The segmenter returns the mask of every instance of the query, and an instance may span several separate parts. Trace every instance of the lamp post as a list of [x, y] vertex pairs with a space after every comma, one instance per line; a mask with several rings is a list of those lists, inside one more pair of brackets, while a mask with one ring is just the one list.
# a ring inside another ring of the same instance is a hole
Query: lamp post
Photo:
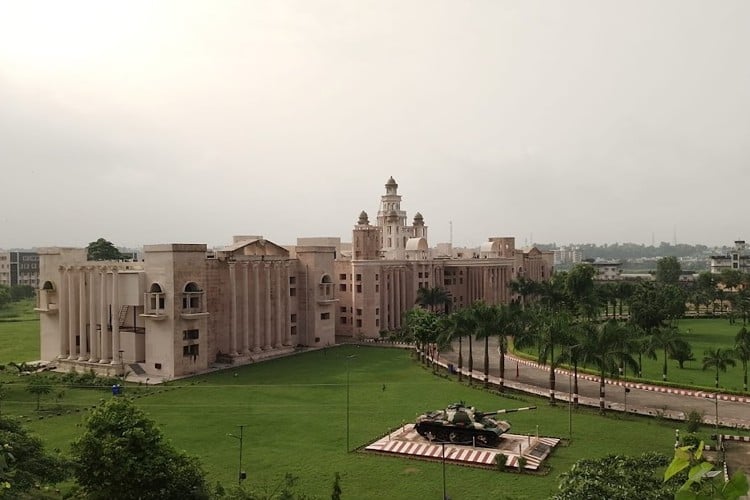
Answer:
[[[569, 410], [568, 414], [569, 418], [569, 444], [572, 440], [572, 402], [573, 398], [572, 389], [572, 371], [570, 365], [568, 368], [569, 390]], [[572, 354], [572, 349], [580, 346], [580, 343], [575, 345], [567, 346], [568, 350], [568, 361], [572, 364], [573, 359]]]
[[238, 485], [241, 485], [241, 483], [246, 477], [246, 473], [242, 469], [243, 440], [244, 429], [245, 425], [239, 425], [240, 433], [238, 437], [232, 434], [228, 434], [228, 436], [238, 439], [240, 443], [239, 450], [239, 459], [238, 480]]
[[714, 395], [715, 403], [715, 428], [718, 432], [719, 420], [719, 408], [718, 403], [719, 399], [718, 398], [719, 394], [717, 391]]
[[346, 448], [347, 454], [350, 450], [350, 360], [356, 357], [356, 355], [350, 355], [346, 357]]
[[121, 370], [121, 376], [124, 383], [125, 377], [124, 362], [123, 355], [124, 351], [125, 350], [121, 349], [118, 352], [119, 359]]
[[443, 490], [443, 500], [447, 500], [446, 485], [446, 481], [445, 458], [445, 442], [441, 442], [442, 448], [442, 468]]
[[624, 389], [624, 412], [626, 416], [627, 414], [627, 395], [630, 391], [630, 388], [626, 387]]

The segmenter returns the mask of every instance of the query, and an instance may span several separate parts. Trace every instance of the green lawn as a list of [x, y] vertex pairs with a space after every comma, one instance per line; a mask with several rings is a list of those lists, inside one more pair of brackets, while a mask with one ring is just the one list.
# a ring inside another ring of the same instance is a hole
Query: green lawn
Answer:
[[12, 303], [0, 310], [0, 364], [6, 364], [12, 361], [18, 362], [38, 360], [40, 353], [39, 322], [38, 315], [33, 310], [34, 304], [33, 300], [26, 300]]
[[[139, 390], [150, 395], [136, 399], [178, 448], [200, 457], [212, 483], [219, 481], [228, 486], [236, 480], [239, 442], [226, 434], [237, 433], [239, 424], [245, 424], [244, 466], [251, 484], [272, 487], [289, 471], [299, 476], [305, 492], [320, 498], [328, 497], [334, 473], [341, 472], [345, 498], [439, 498], [442, 493], [442, 469], [440, 464], [360, 453], [346, 453], [346, 356], [356, 355], [350, 363], [350, 447], [360, 447], [425, 410], [438, 408], [462, 399], [484, 410], [537, 404], [539, 410], [512, 414], [513, 432], [541, 434], [568, 437], [568, 407], [548, 407], [543, 400], [524, 397], [502, 397], [435, 376], [412, 360], [408, 351], [366, 347], [339, 347], [243, 367], [238, 369], [171, 383], [168, 387], [128, 388], [130, 395]], [[546, 476], [506, 473], [451, 466], [447, 470], [448, 492], [454, 498], [546, 498], [557, 488], [557, 476], [568, 469], [577, 458], [600, 456], [610, 453], [637, 454], [647, 450], [672, 451], [675, 424], [652, 419], [601, 417], [587, 409], [573, 413], [573, 444], [557, 448], [549, 462], [552, 471]], [[42, 406], [62, 415], [39, 420], [32, 397], [24, 392], [22, 378], [10, 387], [2, 412], [26, 415], [27, 424], [44, 439], [48, 447], [68, 451], [71, 440], [80, 433], [84, 408], [110, 396], [108, 389], [66, 389], [60, 401], [49, 395]]]
[[[705, 349], [714, 348], [731, 349], [734, 345], [734, 337], [742, 327], [741, 321], [731, 325], [726, 318], [721, 319], [683, 319], [678, 322], [678, 327], [691, 345], [695, 361], [689, 361], [684, 364], [685, 368], [680, 370], [676, 360], [668, 360], [668, 366], [667, 373], [669, 382], [706, 387], [710, 388], [714, 387], [715, 369], [702, 370], [702, 361]], [[737, 367], [731, 367], [725, 372], [720, 372], [719, 379], [722, 388], [734, 391], [743, 391], [743, 373], [742, 364], [737, 360]], [[643, 360], [644, 377], [658, 382], [662, 379], [663, 361], [663, 353], [658, 353], [658, 360]]]

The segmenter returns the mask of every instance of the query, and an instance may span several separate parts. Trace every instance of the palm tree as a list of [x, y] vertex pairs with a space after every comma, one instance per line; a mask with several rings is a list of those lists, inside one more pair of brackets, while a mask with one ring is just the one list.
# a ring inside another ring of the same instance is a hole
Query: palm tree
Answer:
[[664, 327], [655, 329], [649, 338], [649, 349], [647, 354], [654, 359], [656, 359], [655, 349], [662, 349], [664, 358], [663, 367], [663, 381], [667, 381], [667, 360], [669, 354], [685, 348], [686, 341], [681, 337], [679, 331], [673, 327]]
[[523, 326], [524, 318], [524, 312], [517, 305], [509, 304], [501, 304], [495, 307], [498, 309], [498, 328], [497, 332], [498, 340], [499, 362], [499, 391], [504, 392], [505, 359], [508, 349], [508, 336], [515, 336], [516, 332]]
[[742, 363], [744, 375], [743, 382], [744, 391], [748, 392], [748, 363], [750, 360], [750, 332], [744, 325], [737, 334], [735, 338], [735, 354], [738, 360]]
[[620, 362], [635, 369], [638, 365], [631, 354], [622, 350], [620, 338], [623, 334], [623, 327], [614, 320], [610, 320], [598, 327], [586, 330], [580, 350], [582, 360], [597, 367], [599, 374], [600, 411], [605, 412], [605, 374], [617, 371]]
[[525, 277], [521, 276], [517, 280], [513, 280], [509, 283], [509, 287], [512, 292], [519, 295], [521, 299], [521, 305], [522, 309], [525, 309], [527, 302], [527, 298], [536, 294], [539, 288], [538, 283]]
[[484, 385], [486, 388], [489, 384], [489, 338], [496, 334], [498, 326], [498, 311], [494, 306], [488, 305], [480, 301], [473, 303], [470, 309], [470, 313], [473, 318], [475, 328], [474, 332], [476, 339], [484, 339]]
[[[439, 287], [427, 288], [428, 287], [418, 289], [416, 303], [432, 312], [445, 312], [451, 300], [449, 292], [446, 289]], [[442, 306], [442, 311], [438, 311], [438, 306]]]
[[703, 365], [703, 370], [710, 368], [715, 368], [715, 387], [719, 389], [719, 370], [726, 372], [729, 366], [737, 366], [733, 356], [732, 350], [717, 348], [715, 349], [709, 349], [704, 352]]
[[459, 349], [458, 352], [458, 374], [459, 382], [462, 381], [463, 376], [462, 372], [463, 364], [462, 339], [466, 336], [471, 334], [471, 324], [468, 315], [468, 309], [464, 308], [455, 311], [444, 317], [441, 323], [441, 333], [442, 331], [441, 341], [446, 343], [458, 340]]

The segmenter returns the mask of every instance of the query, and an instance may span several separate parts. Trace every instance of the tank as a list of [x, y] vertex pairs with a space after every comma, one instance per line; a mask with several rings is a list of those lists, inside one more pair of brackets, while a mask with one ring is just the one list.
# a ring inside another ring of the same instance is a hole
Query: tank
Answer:
[[495, 419], [495, 415], [536, 409], [536, 406], [498, 410], [489, 412], [482, 412], [462, 402], [449, 405], [446, 409], [426, 413], [419, 416], [415, 425], [416, 431], [425, 438], [434, 442], [449, 442], [459, 444], [469, 444], [485, 447], [495, 447], [499, 442], [500, 436], [511, 428], [510, 422]]

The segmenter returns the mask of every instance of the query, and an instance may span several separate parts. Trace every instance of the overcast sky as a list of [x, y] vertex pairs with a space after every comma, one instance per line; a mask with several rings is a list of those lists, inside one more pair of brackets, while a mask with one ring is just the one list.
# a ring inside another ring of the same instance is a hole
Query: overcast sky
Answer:
[[347, 241], [361, 209], [374, 220], [387, 177], [396, 178], [409, 219], [419, 210], [430, 229], [430, 245], [448, 240], [452, 220], [454, 245], [478, 245], [489, 236], [514, 235], [518, 242], [673, 242], [723, 244], [749, 236], [748, 211], [750, 160], [750, 1], [697, 1], [363, 0], [321, 1], [60, 1], [0, 0], [0, 248], [85, 244], [102, 236], [123, 247], [168, 242], [229, 243], [233, 234], [259, 234], [284, 245], [300, 236], [338, 236]]

